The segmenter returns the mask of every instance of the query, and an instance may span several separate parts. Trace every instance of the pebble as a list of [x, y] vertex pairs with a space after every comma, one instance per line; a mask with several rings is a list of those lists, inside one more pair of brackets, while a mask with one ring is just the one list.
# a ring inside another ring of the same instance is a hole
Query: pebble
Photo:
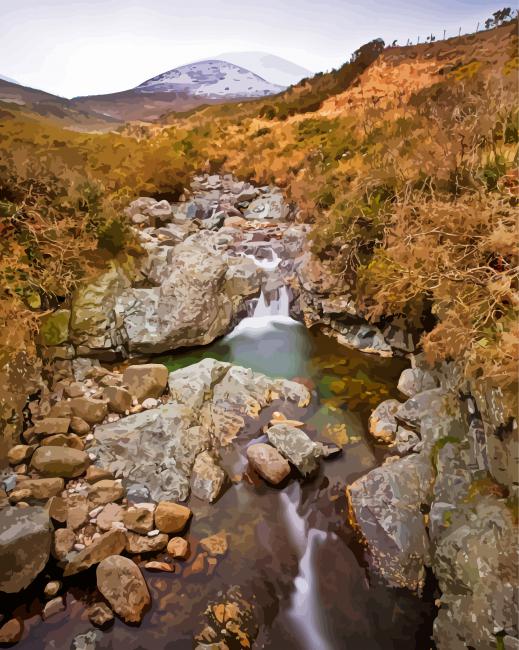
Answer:
[[160, 404], [159, 400], [152, 398], [146, 398], [142, 403], [142, 407], [145, 409], [149, 409], [154, 408]]
[[47, 602], [43, 610], [42, 615], [43, 620], [46, 620], [51, 617], [60, 612], [65, 611], [66, 607], [61, 597], [57, 597]]
[[73, 547], [75, 551], [80, 551], [86, 548], [85, 544], [81, 543], [75, 543]]
[[16, 618], [12, 618], [2, 625], [0, 627], [0, 644], [12, 644], [17, 643], [20, 639], [22, 635], [23, 631], [23, 622]]
[[95, 461], [96, 459], [96, 455], [94, 453], [90, 452], [88, 453], [88, 457], [89, 457], [91, 461]]
[[155, 561], [149, 561], [144, 565], [147, 570], [155, 571], [174, 572], [175, 568], [169, 564], [165, 562]]
[[47, 583], [44, 589], [44, 593], [47, 598], [53, 598], [60, 591], [61, 587], [61, 582], [56, 580]]
[[86, 435], [85, 439], [88, 443], [89, 442], [93, 440], [94, 440], [94, 435], [91, 433], [90, 433]]
[[156, 529], [149, 531], [147, 534], [148, 537], [154, 537], [160, 534], [160, 531], [157, 529]]
[[92, 518], [96, 518], [99, 513], [103, 510], [104, 506], [103, 507], [102, 505], [95, 508], [89, 512], [89, 516]]

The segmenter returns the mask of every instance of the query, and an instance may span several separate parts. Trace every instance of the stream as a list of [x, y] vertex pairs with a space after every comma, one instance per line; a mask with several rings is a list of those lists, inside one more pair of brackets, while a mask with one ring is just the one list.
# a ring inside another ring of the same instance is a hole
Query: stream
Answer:
[[[229, 601], [242, 602], [244, 611], [250, 606], [253, 616], [245, 615], [243, 624], [256, 637], [252, 647], [278, 650], [409, 650], [428, 648], [434, 610], [433, 604], [403, 590], [391, 589], [368, 577], [362, 551], [348, 522], [345, 486], [380, 463], [383, 453], [367, 439], [367, 422], [370, 412], [381, 400], [397, 396], [396, 383], [407, 362], [347, 350], [322, 334], [309, 330], [289, 316], [290, 293], [284, 285], [269, 302], [263, 293], [249, 305], [249, 316], [240, 321], [230, 334], [203, 348], [184, 350], [155, 359], [173, 370], [212, 357], [249, 367], [258, 372], [300, 381], [312, 390], [312, 403], [304, 409], [291, 404], [280, 406], [287, 417], [305, 420], [305, 430], [312, 438], [338, 445], [343, 453], [321, 462], [317, 476], [304, 480], [293, 474], [277, 488], [247, 476], [246, 447], [253, 442], [264, 441], [263, 429], [281, 403], [274, 403], [260, 414], [259, 419], [247, 421], [244, 432], [222, 454], [223, 464], [233, 483], [216, 503], [210, 505], [192, 497], [188, 500], [194, 514], [188, 537], [192, 549], [200, 538], [224, 529], [228, 534], [229, 549], [212, 574], [146, 573], [153, 604], [140, 627], [130, 627], [118, 621], [106, 632], [97, 632], [96, 649], [155, 650], [192, 650], [197, 645], [192, 639], [207, 626], [207, 605]], [[67, 609], [43, 624], [35, 604], [24, 605], [28, 636], [18, 647], [35, 650], [70, 648], [73, 637], [92, 629], [84, 610], [92, 594], [83, 575], [69, 583]], [[273, 250], [270, 259], [252, 259], [268, 273], [279, 265], [279, 259]], [[215, 650], [220, 647], [207, 641], [198, 648]]]

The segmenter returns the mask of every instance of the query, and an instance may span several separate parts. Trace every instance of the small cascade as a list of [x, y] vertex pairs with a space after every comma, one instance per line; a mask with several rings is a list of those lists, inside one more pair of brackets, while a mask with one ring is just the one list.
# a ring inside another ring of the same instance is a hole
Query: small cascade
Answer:
[[328, 539], [328, 534], [318, 529], [310, 529], [307, 534], [306, 520], [298, 513], [298, 507], [300, 500], [300, 488], [298, 484], [293, 484], [290, 489], [284, 491], [280, 496], [287, 525], [289, 536], [296, 549], [299, 556], [299, 570], [294, 582], [294, 589], [287, 612], [288, 620], [293, 623], [294, 631], [298, 637], [298, 649], [303, 650], [333, 650], [333, 646], [326, 637], [321, 621], [321, 607], [314, 563], [315, 550]]
[[290, 304], [288, 289], [286, 286], [281, 286], [277, 291], [277, 297], [271, 300], [267, 303], [264, 292], [262, 291], [254, 309], [253, 314], [253, 318], [259, 318], [267, 316], [282, 316], [289, 317], [289, 302]]

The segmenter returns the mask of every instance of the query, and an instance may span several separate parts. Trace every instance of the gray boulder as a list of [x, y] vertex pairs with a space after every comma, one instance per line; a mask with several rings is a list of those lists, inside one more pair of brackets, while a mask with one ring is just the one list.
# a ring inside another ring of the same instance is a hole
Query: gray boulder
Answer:
[[319, 460], [323, 453], [322, 445], [314, 442], [300, 429], [286, 424], [280, 423], [269, 428], [267, 432], [267, 436], [270, 443], [289, 461], [304, 475], [309, 474], [317, 469], [319, 464]]
[[8, 593], [19, 592], [30, 584], [44, 568], [49, 558], [52, 538], [52, 530], [48, 513], [42, 507], [32, 506], [23, 509], [7, 507], [0, 509], [0, 591]]
[[438, 387], [438, 382], [432, 374], [426, 370], [419, 368], [407, 368], [401, 373], [398, 384], [399, 391], [407, 397], [412, 397], [415, 395], [424, 391], [434, 389]]

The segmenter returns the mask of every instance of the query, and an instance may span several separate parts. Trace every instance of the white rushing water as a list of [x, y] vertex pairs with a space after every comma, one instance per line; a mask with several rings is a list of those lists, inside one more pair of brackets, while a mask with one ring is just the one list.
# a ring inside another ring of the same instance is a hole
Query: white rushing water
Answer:
[[298, 650], [333, 650], [333, 646], [328, 639], [322, 624], [321, 607], [314, 563], [314, 555], [318, 546], [326, 542], [328, 534], [318, 529], [310, 529], [307, 534], [306, 520], [298, 513], [298, 507], [300, 500], [300, 488], [298, 484], [293, 484], [290, 488], [280, 493], [280, 497], [289, 535], [299, 557], [298, 574], [294, 581], [294, 589], [287, 612], [288, 620], [293, 623], [294, 634], [298, 637]]

